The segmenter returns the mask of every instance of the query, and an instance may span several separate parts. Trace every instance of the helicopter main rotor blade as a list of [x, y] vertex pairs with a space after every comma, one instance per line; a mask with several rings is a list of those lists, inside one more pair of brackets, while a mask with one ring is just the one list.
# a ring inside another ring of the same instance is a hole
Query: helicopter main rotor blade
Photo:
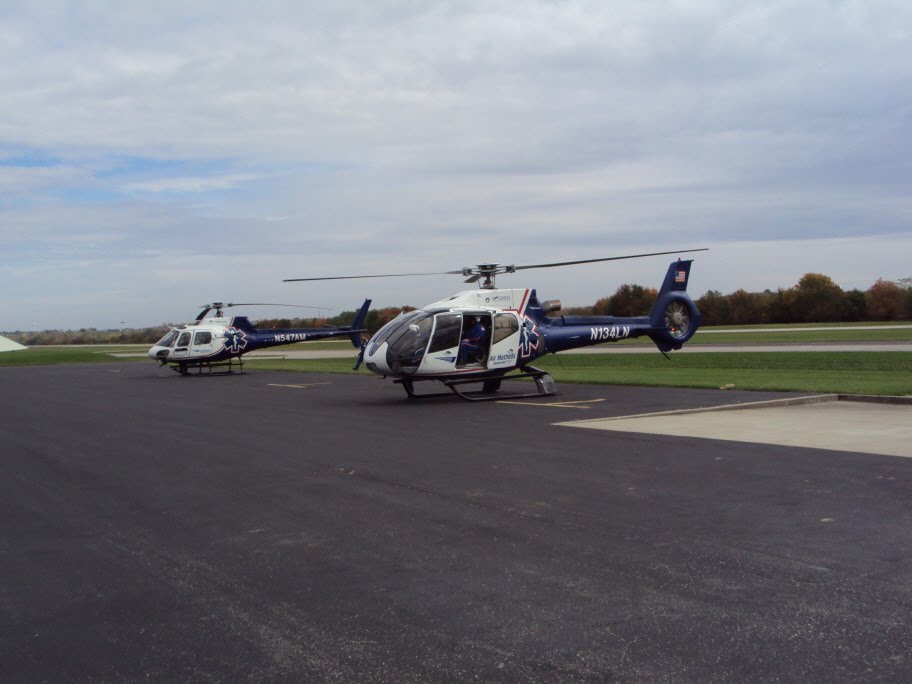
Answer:
[[437, 275], [463, 275], [463, 270], [458, 271], [436, 272], [414, 273], [375, 274], [321, 277], [299, 278], [285, 279], [281, 282], [293, 282], [314, 281], [351, 279], [380, 278], [395, 277], [422, 276]]
[[306, 305], [299, 305], [279, 303], [229, 303], [224, 305], [225, 307], [246, 306], [276, 306], [300, 308], [319, 310], [326, 310], [330, 307], [322, 307]]
[[438, 272], [372, 274], [300, 278], [285, 279], [281, 282], [323, 281], [334, 280], [400, 277], [441, 275], [459, 275], [468, 276], [465, 283], [474, 283], [484, 278], [485, 282], [484, 287], [493, 287], [493, 279], [495, 275], [505, 273], [512, 273], [518, 270], [564, 266], [663, 255], [702, 251], [707, 251], [708, 247], [694, 249], [667, 251], [600, 258], [529, 265], [513, 266], [501, 266], [497, 264], [484, 264], [473, 267], [468, 267], [458, 270]]
[[708, 251], [709, 248], [698, 248], [694, 249], [668, 251], [611, 257], [550, 263], [530, 265], [513, 266], [512, 269], [519, 270], [564, 266], [627, 259], [639, 258], [653, 256], [675, 254], [702, 251]]
[[215, 303], [204, 305], [202, 310], [195, 319], [197, 322], [203, 320], [208, 313], [214, 310], [220, 313], [223, 308], [242, 306], [275, 306], [301, 308], [310, 309], [320, 311], [325, 310], [330, 312], [331, 307], [324, 307], [304, 305], [300, 305], [281, 303], [231, 303], [215, 302]]

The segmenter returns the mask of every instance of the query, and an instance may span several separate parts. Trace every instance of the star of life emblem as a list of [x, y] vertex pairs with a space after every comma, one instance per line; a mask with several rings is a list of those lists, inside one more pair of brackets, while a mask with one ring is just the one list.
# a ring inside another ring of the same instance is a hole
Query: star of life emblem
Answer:
[[520, 331], [520, 340], [519, 345], [521, 358], [527, 358], [532, 356], [538, 351], [540, 338], [537, 326], [534, 321], [525, 316]]
[[246, 348], [248, 342], [246, 334], [243, 331], [233, 327], [225, 328], [224, 337], [225, 335], [225, 347], [233, 353], [240, 353], [240, 351]]

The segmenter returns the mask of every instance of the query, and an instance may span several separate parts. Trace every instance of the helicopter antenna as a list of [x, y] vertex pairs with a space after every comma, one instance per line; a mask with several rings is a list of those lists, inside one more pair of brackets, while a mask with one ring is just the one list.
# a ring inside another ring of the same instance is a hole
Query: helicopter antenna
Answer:
[[466, 277], [465, 283], [476, 283], [480, 281], [479, 289], [495, 289], [496, 274], [514, 273], [519, 270], [556, 267], [610, 261], [703, 251], [708, 251], [708, 247], [691, 249], [667, 251], [609, 257], [528, 265], [502, 265], [491, 263], [468, 267], [455, 271], [437, 272], [355, 275], [284, 279], [283, 282], [293, 282], [350, 279], [374, 278], [439, 275], [461, 275]]

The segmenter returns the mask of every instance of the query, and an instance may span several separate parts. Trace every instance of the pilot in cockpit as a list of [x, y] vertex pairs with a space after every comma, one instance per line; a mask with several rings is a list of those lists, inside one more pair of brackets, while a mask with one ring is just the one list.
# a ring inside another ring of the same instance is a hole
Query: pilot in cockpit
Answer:
[[486, 331], [485, 327], [480, 317], [476, 316], [473, 324], [469, 328], [465, 330], [460, 344], [459, 355], [459, 363], [463, 364], [468, 363], [481, 361], [483, 357], [483, 347]]

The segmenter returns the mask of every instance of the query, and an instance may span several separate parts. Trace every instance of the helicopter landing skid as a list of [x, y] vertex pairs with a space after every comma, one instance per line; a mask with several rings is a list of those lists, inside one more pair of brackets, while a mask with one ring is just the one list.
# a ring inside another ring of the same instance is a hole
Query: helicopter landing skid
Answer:
[[179, 363], [169, 367], [179, 374], [186, 376], [191, 375], [203, 375], [204, 369], [208, 371], [205, 375], [232, 374], [240, 374], [244, 373], [242, 360], [239, 358], [218, 362]]
[[[530, 398], [553, 395], [557, 393], [553, 378], [547, 372], [527, 365], [520, 373], [493, 378], [448, 380], [439, 379], [452, 393], [465, 400], [474, 402], [483, 401], [510, 400], [521, 398]], [[502, 379], [528, 378], [534, 379], [537, 392], [505, 394], [498, 394]], [[447, 392], [416, 395], [414, 388], [414, 380], [402, 379], [393, 381], [402, 385], [410, 399], [420, 399], [444, 396], [451, 396]], [[460, 390], [461, 385], [483, 383], [483, 388], [477, 391], [467, 392]]]

